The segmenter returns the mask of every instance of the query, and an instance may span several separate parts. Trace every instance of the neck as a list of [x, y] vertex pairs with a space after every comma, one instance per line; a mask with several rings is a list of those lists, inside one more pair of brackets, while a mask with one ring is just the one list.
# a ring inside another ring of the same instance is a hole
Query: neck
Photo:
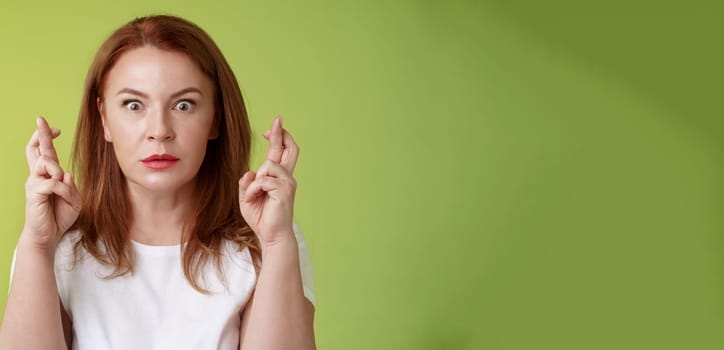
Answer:
[[128, 182], [127, 189], [131, 212], [131, 222], [129, 226], [129, 235], [130, 239], [146, 245], [176, 245], [181, 243], [184, 224], [190, 224], [189, 218], [193, 215], [193, 182], [187, 184], [173, 192], [161, 192], [149, 191], [134, 183]]

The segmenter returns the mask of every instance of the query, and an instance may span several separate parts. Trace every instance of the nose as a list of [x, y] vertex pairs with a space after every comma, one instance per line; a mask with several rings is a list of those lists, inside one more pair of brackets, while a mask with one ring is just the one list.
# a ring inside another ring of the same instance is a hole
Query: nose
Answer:
[[167, 141], [172, 140], [175, 136], [171, 122], [169, 113], [168, 113], [162, 109], [158, 109], [154, 112], [150, 112], [147, 116], [146, 139], [150, 141]]

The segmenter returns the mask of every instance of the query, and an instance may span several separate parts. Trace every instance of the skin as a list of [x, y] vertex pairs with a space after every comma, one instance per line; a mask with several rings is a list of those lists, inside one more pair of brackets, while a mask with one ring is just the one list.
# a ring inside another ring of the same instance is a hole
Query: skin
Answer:
[[298, 248], [292, 227], [293, 198], [296, 188], [296, 182], [292, 175], [300, 150], [289, 133], [282, 128], [281, 117], [275, 119], [271, 131], [265, 132], [265, 136], [270, 142], [267, 158], [257, 172], [247, 172], [240, 181], [240, 204], [242, 214], [262, 242], [262, 265], [255, 290], [243, 313], [240, 337], [241, 349], [316, 349], [313, 327], [314, 307], [304, 296], [299, 263]]
[[[213, 84], [188, 57], [180, 53], [164, 51], [148, 46], [129, 51], [118, 60], [107, 76], [101, 99], [97, 103], [103, 122], [105, 139], [113, 145], [120, 166], [127, 179], [129, 199], [131, 203], [132, 221], [129, 234], [131, 239], [150, 245], [173, 245], [179, 243], [185, 218], [191, 217], [192, 192], [195, 184], [194, 180], [204, 156], [208, 140], [215, 138], [218, 133], [214, 124]], [[156, 170], [145, 167], [141, 161], [151, 155], [166, 153], [179, 158], [178, 163], [168, 169]], [[164, 218], [164, 225], [158, 225], [158, 217]]]
[[43, 118], [38, 118], [37, 127], [26, 148], [26, 156], [30, 170], [30, 174], [26, 182], [26, 213], [25, 224], [16, 249], [17, 257], [0, 335], [0, 349], [67, 349], [62, 325], [61, 308], [54, 271], [54, 252], [59, 236], [72, 225], [77, 218], [81, 203], [80, 196], [69, 173], [65, 173], [59, 165], [52, 139], [60, 134], [59, 130], [50, 128]]
[[[130, 238], [149, 245], [175, 245], [181, 242], [181, 227], [190, 215], [193, 185], [209, 139], [217, 137], [218, 131], [214, 121], [213, 84], [188, 57], [180, 53], [164, 51], [148, 46], [129, 51], [121, 57], [108, 74], [102, 95], [97, 104], [102, 116], [105, 140], [112, 143], [120, 166], [127, 178], [132, 215]], [[263, 262], [252, 297], [241, 315], [240, 349], [314, 349], [313, 307], [303, 294], [297, 245], [292, 226], [294, 194], [297, 188], [293, 173], [300, 149], [277, 117], [264, 135], [269, 142], [266, 160], [256, 172], [250, 170], [239, 180], [240, 212], [261, 242]], [[59, 238], [77, 218], [81, 206], [80, 196], [71, 176], [60, 167], [52, 140], [60, 134], [59, 130], [50, 128], [44, 118], [39, 118], [37, 128], [27, 145], [26, 154], [31, 173], [26, 184], [26, 221], [18, 243], [16, 265], [0, 337], [0, 348], [65, 349], [71, 344], [70, 331], [72, 326], [59, 301], [53, 269], [53, 254]], [[141, 161], [151, 154], [173, 154], [179, 161], [170, 168], [158, 170], [145, 168]], [[164, 217], [165, 230], [159, 231], [157, 217]]]

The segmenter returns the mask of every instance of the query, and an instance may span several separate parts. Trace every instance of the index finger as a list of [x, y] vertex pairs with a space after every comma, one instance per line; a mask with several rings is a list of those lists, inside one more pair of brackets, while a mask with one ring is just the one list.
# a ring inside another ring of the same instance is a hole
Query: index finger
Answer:
[[40, 155], [48, 157], [58, 162], [58, 157], [56, 151], [52, 142], [52, 136], [50, 128], [46, 120], [41, 116], [37, 118], [39, 146]]

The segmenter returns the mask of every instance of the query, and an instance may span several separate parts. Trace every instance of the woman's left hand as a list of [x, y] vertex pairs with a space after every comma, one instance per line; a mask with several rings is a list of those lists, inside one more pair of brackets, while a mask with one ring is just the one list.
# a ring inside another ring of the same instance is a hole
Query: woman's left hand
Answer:
[[266, 159], [257, 172], [249, 171], [244, 174], [239, 182], [239, 197], [241, 214], [260, 240], [263, 249], [284, 241], [295, 240], [293, 229], [293, 205], [297, 184], [292, 174], [299, 155], [299, 149], [289, 133], [283, 129], [281, 117], [277, 117], [273, 122], [271, 130], [264, 133], [264, 137], [270, 142]]

